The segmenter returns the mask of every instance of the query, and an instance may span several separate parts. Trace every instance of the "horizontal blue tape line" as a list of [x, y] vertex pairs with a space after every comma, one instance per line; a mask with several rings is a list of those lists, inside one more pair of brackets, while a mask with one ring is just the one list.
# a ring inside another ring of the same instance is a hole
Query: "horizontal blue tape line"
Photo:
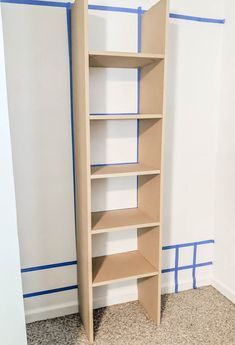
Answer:
[[197, 245], [209, 244], [214, 243], [214, 240], [204, 240], [206, 241], [193, 242], [180, 244], [165, 246], [162, 248], [162, 250], [166, 250], [178, 248], [188, 247], [192, 246]]
[[225, 24], [225, 19], [218, 19], [210, 18], [200, 17], [185, 15], [173, 13], [170, 13], [169, 16], [170, 18], [186, 20], [190, 21], [194, 21], [208, 23], [221, 24]]
[[50, 290], [38, 291], [36, 292], [23, 294], [23, 298], [30, 298], [39, 296], [44, 295], [56, 293], [60, 292], [67, 291], [75, 289], [79, 288], [78, 287], [77, 285], [74, 285], [70, 286], [64, 287], [52, 289]]
[[[193, 16], [178, 14], [174, 13], [170, 13], [169, 16], [170, 18], [193, 21], [211, 23], [219, 24], [223, 24], [225, 23], [225, 19], [220, 19], [201, 17]], [[137, 9], [131, 8], [119, 7], [109, 6], [93, 5], [89, 5], [88, 8], [94, 10], [110, 11], [115, 12], [122, 12], [127, 13], [142, 14], [146, 12], [146, 10], [140, 10], [138, 7]]]
[[[91, 10], [95, 10], [108, 11], [117, 12], [132, 13], [137, 14], [139, 13], [139, 9], [124, 7], [107, 6], [97, 5], [88, 5], [88, 8]], [[142, 12], [143, 14], [143, 11]]]
[[9, 3], [14, 4], [29, 5], [46, 6], [55, 7], [66, 8], [70, 8], [72, 7], [72, 3], [68, 2], [56, 2], [50, 1], [32, 0], [0, 0], [0, 3]]
[[[65, 262], [52, 264], [37, 266], [26, 268], [21, 269], [21, 273], [25, 273], [35, 271], [50, 269], [68, 266], [76, 265], [77, 263], [76, 259], [75, 261], [71, 261]], [[195, 242], [183, 244], [170, 246], [164, 246], [162, 249], [164, 250], [175, 249], [177, 245], [177, 247], [185, 247], [192, 246], [195, 244], [199, 245], [206, 244], [214, 243], [214, 240], [209, 240], [205, 241]], [[189, 266], [187, 267], [192, 268], [191, 266], [189, 267]], [[186, 267], [188, 266], [183, 266]], [[172, 270], [171, 268], [170, 270]]]
[[180, 266], [176, 268], [163, 269], [162, 272], [163, 273], [167, 273], [172, 272], [185, 270], [190, 269], [202, 267], [211, 265], [214, 263], [210, 261], [211, 262], [199, 263], [194, 265]]
[[[46, 6], [57, 7], [70, 8], [72, 7], [72, 3], [68, 2], [55, 2], [51, 1], [31, 0], [0, 0], [0, 2], [5, 3], [17, 4], [30, 5]], [[193, 16], [186, 15], [173, 13], [170, 13], [169, 16], [170, 18], [177, 19], [192, 21], [219, 24], [223, 24], [225, 23], [225, 19], [221, 19], [209, 18]], [[89, 5], [88, 8], [92, 10], [97, 10], [108, 11], [117, 12], [128, 13], [139, 14], [140, 12], [138, 8], [132, 8], [109, 6], [93, 5]], [[146, 12], [147, 11], [142, 10], [141, 12], [142, 14]]]
[[38, 266], [26, 268], [21, 269], [21, 273], [25, 273], [35, 271], [50, 269], [55, 268], [69, 266], [78, 264], [77, 263], [77, 261], [67, 261], [69, 262], [65, 262], [52, 264]]
[[[29, 298], [31, 298], [44, 295], [56, 293], [72, 290], [79, 288], [78, 287], [78, 285], [72, 285], [70, 286], [64, 287], [47, 290], [39, 291], [31, 293], [27, 293], [23, 295], [23, 297], [24, 299]], [[182, 270], [191, 269], [195, 267], [197, 268], [200, 267], [212, 265], [212, 262], [206, 262], [199, 264], [186, 266], [178, 267], [177, 270]], [[162, 270], [162, 273], [166, 273], [173, 272], [175, 271], [174, 267], [173, 269], [169, 268], [171, 269], [166, 269]]]

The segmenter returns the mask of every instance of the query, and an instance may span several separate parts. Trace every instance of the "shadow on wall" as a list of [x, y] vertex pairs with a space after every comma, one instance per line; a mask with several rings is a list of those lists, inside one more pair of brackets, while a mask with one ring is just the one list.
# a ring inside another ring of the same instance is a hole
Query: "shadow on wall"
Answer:
[[[166, 107], [165, 130], [164, 155], [164, 208], [163, 206], [164, 213], [163, 218], [164, 226], [163, 239], [163, 243], [172, 243], [171, 235], [173, 226], [171, 216], [173, 207], [172, 202], [173, 198], [172, 191], [174, 171], [174, 158], [175, 136], [175, 111], [176, 99], [177, 61], [177, 49], [178, 39], [177, 25], [174, 23], [169, 23], [168, 44], [168, 62], [167, 66], [166, 99]], [[169, 261], [165, 263], [165, 267], [170, 267], [170, 263]], [[170, 258], [168, 255], [168, 261]]]

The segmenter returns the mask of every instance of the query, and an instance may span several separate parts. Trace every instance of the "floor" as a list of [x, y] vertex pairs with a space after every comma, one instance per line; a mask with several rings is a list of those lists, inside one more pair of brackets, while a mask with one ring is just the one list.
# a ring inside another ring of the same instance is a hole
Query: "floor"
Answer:
[[[215, 345], [235, 345], [235, 306], [212, 287], [206, 287], [198, 289], [162, 296], [162, 324], [157, 328], [152, 322], [148, 320], [141, 306], [136, 302], [132, 302], [95, 310], [94, 314], [96, 339], [94, 345], [177, 345], [177, 344], [204, 345], [210, 344]], [[59, 318], [32, 323], [27, 326], [28, 345], [88, 345], [80, 320], [77, 314]]]

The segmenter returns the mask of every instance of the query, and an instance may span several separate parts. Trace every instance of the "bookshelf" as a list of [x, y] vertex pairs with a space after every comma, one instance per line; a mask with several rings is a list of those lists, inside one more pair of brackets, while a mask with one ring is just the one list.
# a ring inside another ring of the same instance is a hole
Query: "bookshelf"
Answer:
[[[77, 248], [78, 262], [79, 306], [81, 318], [90, 343], [94, 342], [93, 317], [93, 291], [95, 287], [132, 279], [137, 279], [138, 291], [138, 299], [145, 309], [147, 314], [156, 324], [160, 324], [161, 294], [161, 245], [162, 223], [162, 191], [163, 171], [162, 167], [165, 100], [165, 78], [167, 23], [168, 19], [168, 0], [161, 0], [141, 16], [141, 45], [142, 49], [140, 53], [89, 51], [88, 42], [88, 5], [87, 0], [76, 0], [72, 10], [72, 44], [74, 135], [76, 214]], [[117, 115], [93, 115], [89, 113], [89, 71], [90, 67], [109, 68], [140, 68], [140, 109], [139, 114]], [[139, 138], [138, 163], [123, 165], [90, 166], [90, 127], [92, 121], [110, 121], [121, 120], [139, 119]], [[91, 180], [104, 179], [127, 176], [138, 176], [138, 204], [137, 208], [97, 212], [91, 212]], [[97, 234], [115, 231], [124, 231], [130, 228], [136, 228], [138, 248], [134, 251], [92, 258], [92, 242]]]

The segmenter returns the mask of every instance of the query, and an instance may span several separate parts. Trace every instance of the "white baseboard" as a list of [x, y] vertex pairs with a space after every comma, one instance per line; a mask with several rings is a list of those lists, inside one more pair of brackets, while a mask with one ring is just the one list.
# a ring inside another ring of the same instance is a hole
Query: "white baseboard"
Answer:
[[[179, 292], [193, 289], [192, 282], [193, 281], [185, 281], [187, 282], [179, 283], [178, 290]], [[173, 284], [171, 285], [163, 285], [161, 291], [162, 295], [163, 294], [175, 293], [175, 285]], [[211, 285], [212, 282], [210, 277], [202, 279], [197, 279], [197, 285], [198, 289], [200, 287]]]
[[59, 304], [55, 305], [55, 304], [49, 307], [36, 308], [29, 311], [26, 311], [25, 315], [26, 323], [31, 323], [37, 321], [43, 320], [50, 319], [62, 316], [73, 314], [78, 312], [78, 305], [77, 301], [75, 301], [70, 303], [64, 304]]
[[235, 304], [235, 291], [230, 288], [224, 284], [219, 281], [220, 280], [213, 279], [212, 284], [212, 286], [228, 299]]
[[[30, 323], [36, 321], [49, 319], [63, 316], [73, 314], [78, 312], [78, 305], [77, 301], [75, 301], [65, 304], [61, 304], [48, 307], [40, 308], [31, 310], [26, 312], [26, 323]], [[102, 296], [94, 300], [94, 309], [112, 305], [134, 301], [137, 299], [137, 290], [135, 294], [134, 292], [127, 294], [123, 295], [115, 295], [107, 298], [107, 296]], [[179, 285], [179, 291], [184, 291], [192, 289], [192, 281], [188, 282], [184, 282]], [[166, 286], [162, 286], [162, 294], [171, 293], [175, 293], [175, 285], [168, 285]], [[197, 280], [197, 287], [208, 286], [206, 285], [211, 285], [211, 279], [205, 279]]]

